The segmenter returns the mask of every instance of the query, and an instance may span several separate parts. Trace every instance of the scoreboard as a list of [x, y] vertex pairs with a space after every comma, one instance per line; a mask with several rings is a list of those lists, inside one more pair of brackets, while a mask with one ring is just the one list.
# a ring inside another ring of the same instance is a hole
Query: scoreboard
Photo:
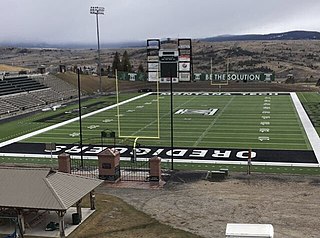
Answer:
[[178, 78], [178, 51], [176, 50], [160, 50], [159, 52], [160, 72], [160, 82], [165, 83], [170, 83], [171, 81], [175, 83], [179, 81]]
[[184, 39], [172, 40], [168, 38], [166, 41], [161, 41], [158, 39], [147, 39], [147, 51], [148, 81], [170, 82], [171, 78], [175, 82], [190, 82], [193, 78], [192, 45], [191, 39]]

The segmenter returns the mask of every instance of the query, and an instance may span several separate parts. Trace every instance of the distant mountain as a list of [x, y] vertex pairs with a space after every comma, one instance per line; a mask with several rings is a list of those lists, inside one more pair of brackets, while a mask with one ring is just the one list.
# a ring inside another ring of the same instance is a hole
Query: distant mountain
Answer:
[[[82, 43], [84, 44], [78, 43], [49, 43], [37, 42], [33, 43], [27, 42], [0, 42], [0, 47], [7, 47], [28, 48], [51, 48], [72, 49], [96, 49], [98, 44], [94, 43]], [[100, 46], [102, 48], [116, 49], [119, 48], [131, 48], [144, 47], [146, 46], [146, 42], [138, 41], [133, 41], [129, 42], [107, 43], [101, 43]]]
[[320, 40], [320, 32], [312, 31], [290, 31], [288, 32], [280, 33], [262, 34], [258, 34], [236, 35], [225, 35], [219, 36], [200, 39], [200, 41], [209, 42], [213, 42], [234, 41], [258, 41], [279, 40]]
[[[263, 34], [258, 34], [236, 35], [223, 35], [212, 37], [196, 39], [205, 42], [212, 42], [235, 41], [257, 41], [280, 40], [320, 40], [320, 32], [312, 31], [292, 31], [288, 32], [281, 33]], [[81, 49], [96, 49], [98, 44], [94, 43], [56, 43], [34, 42], [0, 42], [0, 47], [7, 47], [30, 48], [58, 48]], [[101, 48], [117, 49], [118, 48], [131, 48], [146, 47], [146, 41], [129, 41], [127, 42], [101, 43]]]

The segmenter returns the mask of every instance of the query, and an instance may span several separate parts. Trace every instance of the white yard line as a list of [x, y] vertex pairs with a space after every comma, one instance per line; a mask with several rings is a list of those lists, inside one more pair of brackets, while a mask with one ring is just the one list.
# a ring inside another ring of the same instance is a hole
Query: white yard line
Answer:
[[[35, 131], [9, 140], [1, 143], [0, 144], [0, 148], [22, 140], [24, 140], [33, 136], [52, 130], [68, 124], [76, 121], [79, 120], [79, 117], [78, 117], [71, 119], [54, 125]], [[81, 118], [83, 119], [110, 109], [117, 107], [117, 103], [113, 105], [109, 106], [87, 114], [84, 115], [83, 114]], [[146, 96], [148, 96], [153, 93], [151, 92], [132, 98], [129, 99], [119, 103], [119, 105], [122, 105], [135, 100], [142, 98]]]
[[308, 137], [310, 143], [312, 147], [319, 164], [320, 164], [320, 139], [317, 132], [314, 127], [308, 116], [303, 107], [296, 93], [290, 93], [291, 97], [295, 107], [303, 126], [306, 133]]
[[[310, 120], [300, 102], [296, 94], [297, 93], [291, 93], [291, 97], [299, 116], [315, 154], [319, 164], [290, 163], [268, 162], [253, 162], [252, 165], [263, 165], [270, 166], [268, 165], [279, 166], [286, 166], [293, 167], [297, 166], [308, 167], [320, 167], [320, 139]], [[0, 143], [0, 148], [2, 147], [19, 141], [42, 133], [62, 126], [72, 122], [77, 121], [79, 117], [73, 119], [33, 132], [13, 139], [5, 142]], [[244, 161], [230, 161], [204, 160], [200, 160], [174, 159], [174, 163], [199, 163], [218, 164], [241, 165], [246, 166], [248, 162]], [[32, 154], [8, 153], [2, 153], [0, 156], [11, 157], [46, 158], [50, 159], [52, 157], [50, 155], [36, 154]], [[111, 109], [117, 106], [117, 104], [87, 114], [81, 117], [83, 118]], [[121, 105], [149, 95], [152, 93], [147, 93], [131, 99], [118, 103]], [[84, 159], [97, 159], [97, 156], [85, 156]], [[172, 159], [162, 159], [163, 163], [170, 163]], [[121, 160], [130, 160], [130, 158], [122, 157], [121, 156]], [[53, 155], [53, 158], [57, 158], [57, 155]], [[74, 158], [78, 158], [80, 156], [73, 156]], [[186, 104], [186, 102], [182, 104]]]
[[204, 137], [210, 130], [214, 125], [216, 122], [226, 109], [231, 103], [234, 100], [235, 96], [232, 96], [232, 97], [229, 101], [219, 113], [207, 128], [201, 135], [193, 145], [193, 146], [197, 146], [203, 139]]

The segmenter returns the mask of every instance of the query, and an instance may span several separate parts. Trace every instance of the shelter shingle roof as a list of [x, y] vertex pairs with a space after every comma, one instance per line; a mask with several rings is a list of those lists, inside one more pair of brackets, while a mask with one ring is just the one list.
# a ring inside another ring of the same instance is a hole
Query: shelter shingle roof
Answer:
[[28, 208], [32, 209], [55, 210], [66, 210], [99, 185], [104, 181], [101, 180], [53, 171], [49, 169], [27, 168], [4, 167], [0, 169], [0, 207]]

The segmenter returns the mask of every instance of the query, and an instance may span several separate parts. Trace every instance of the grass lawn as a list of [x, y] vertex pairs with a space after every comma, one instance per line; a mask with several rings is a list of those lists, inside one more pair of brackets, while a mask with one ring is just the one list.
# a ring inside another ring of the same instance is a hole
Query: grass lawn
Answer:
[[[87, 220], [72, 233], [67, 237], [72, 238], [117, 238], [121, 237], [132, 238], [148, 238], [152, 237], [169, 238], [200, 238], [200, 237], [191, 233], [183, 231], [161, 223], [144, 213], [137, 210], [120, 199], [113, 196], [101, 194], [96, 194], [96, 210], [94, 214], [90, 216]], [[82, 203], [84, 207], [90, 207], [87, 196]], [[38, 238], [40, 237], [24, 236], [27, 238]]]
[[[272, 173], [293, 174], [320, 175], [320, 167], [313, 167], [279, 166], [259, 165], [255, 165], [251, 167], [252, 173]], [[247, 165], [214, 164], [195, 163], [174, 163], [174, 170], [196, 170], [211, 171], [223, 169], [227, 169], [231, 172], [240, 172], [247, 173]], [[32, 158], [6, 157], [0, 157], [0, 164], [5, 165], [9, 165], [13, 164], [27, 166], [49, 166], [54, 168], [58, 167], [57, 159], [36, 158]], [[163, 170], [171, 170], [171, 164], [169, 160], [167, 160], [162, 162], [161, 166]], [[92, 166], [97, 167], [97, 160], [84, 160], [85, 166]], [[132, 166], [132, 163], [129, 161], [120, 161], [120, 167], [125, 167]], [[137, 165], [134, 166], [137, 167]]]
[[298, 93], [298, 96], [314, 126], [320, 136], [320, 93]]

